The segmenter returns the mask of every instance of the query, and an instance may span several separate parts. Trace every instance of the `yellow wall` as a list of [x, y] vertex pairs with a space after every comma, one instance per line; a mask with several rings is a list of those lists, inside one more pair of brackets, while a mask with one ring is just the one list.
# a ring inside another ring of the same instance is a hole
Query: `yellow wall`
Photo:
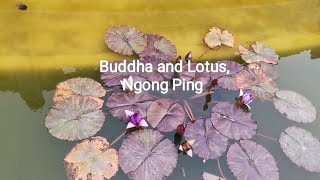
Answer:
[[104, 32], [111, 26], [124, 24], [134, 26], [147, 33], [154, 33], [162, 35], [171, 40], [177, 47], [179, 55], [184, 55], [191, 49], [195, 57], [199, 56], [207, 49], [202, 40], [208, 29], [213, 26], [224, 28], [232, 32], [236, 38], [236, 45], [234, 49], [222, 48], [217, 51], [211, 51], [202, 58], [206, 60], [218, 60], [232, 57], [239, 44], [249, 44], [255, 41], [261, 41], [271, 46], [281, 55], [287, 55], [311, 48], [313, 55], [320, 57], [320, 21], [319, 0], [273, 0], [269, 1], [219, 0], [170, 0], [166, 1], [154, 0], [92, 0], [88, 1], [74, 0], [27, 0], [23, 1], [30, 7], [27, 11], [20, 11], [15, 8], [16, 0], [1, 0], [0, 7], [0, 71], [23, 70], [43, 70], [54, 69], [66, 66], [77, 67], [97, 67], [100, 59], [116, 60], [121, 58], [132, 59], [133, 57], [120, 56], [108, 50], [104, 43]]

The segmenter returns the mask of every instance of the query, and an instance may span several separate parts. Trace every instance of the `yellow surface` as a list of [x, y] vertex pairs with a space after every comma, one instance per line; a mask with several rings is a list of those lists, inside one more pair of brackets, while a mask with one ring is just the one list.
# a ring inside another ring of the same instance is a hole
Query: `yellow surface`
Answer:
[[255, 41], [261, 41], [271, 46], [281, 55], [291, 54], [307, 49], [312, 49], [312, 55], [319, 57], [320, 53], [320, 21], [319, 0], [279, 0], [259, 1], [229, 0], [225, 1], [219, 0], [170, 0], [166, 1], [154, 0], [92, 0], [88, 1], [70, 0], [28, 0], [22, 1], [30, 7], [27, 11], [18, 11], [15, 6], [18, 1], [10, 0], [1, 0], [0, 7], [0, 71], [23, 70], [47, 70], [65, 67], [98, 67], [100, 59], [113, 60], [123, 58], [130, 59], [134, 57], [120, 56], [108, 50], [104, 43], [104, 33], [111, 26], [124, 24], [134, 26], [147, 33], [154, 33], [162, 35], [171, 40], [177, 47], [179, 55], [184, 55], [191, 50], [196, 58], [207, 49], [202, 40], [208, 29], [213, 26], [227, 29], [236, 36], [236, 45], [234, 49], [222, 48], [217, 51], [211, 51], [202, 58], [206, 60], [216, 60], [232, 57], [239, 44], [249, 44]]

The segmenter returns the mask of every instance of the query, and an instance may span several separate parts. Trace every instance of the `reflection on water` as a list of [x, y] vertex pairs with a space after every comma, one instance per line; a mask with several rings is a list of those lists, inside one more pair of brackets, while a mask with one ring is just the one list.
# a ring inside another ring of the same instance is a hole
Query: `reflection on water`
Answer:
[[[58, 140], [50, 135], [44, 125], [45, 116], [52, 104], [53, 89], [57, 83], [66, 79], [77, 76], [85, 76], [93, 78], [99, 81], [99, 75], [98, 70], [88, 69], [81, 69], [74, 72], [66, 74], [61, 70], [57, 70], [48, 72], [35, 72], [1, 75], [0, 84], [0, 112], [1, 116], [0, 127], [1, 127], [0, 136], [4, 137], [2, 142], [0, 158], [2, 174], [2, 179], [19, 180], [21, 179], [26, 180], [61, 180], [66, 179], [63, 162], [64, 157], [76, 142], [69, 142]], [[280, 79], [278, 83], [280, 89], [287, 89], [295, 91], [302, 94], [313, 102], [319, 113], [320, 109], [320, 97], [318, 93], [320, 90], [318, 76], [319, 78], [320, 60], [310, 60], [310, 52], [303, 52], [303, 53], [281, 59], [279, 67], [280, 75]], [[280, 134], [286, 127], [294, 125], [305, 128], [311, 132], [316, 137], [320, 138], [320, 120], [319, 115], [315, 122], [311, 124], [299, 124], [287, 119], [278, 112], [273, 106], [271, 102], [261, 102], [257, 100], [251, 104], [253, 116], [258, 122], [258, 127], [259, 133], [278, 139]], [[278, 143], [256, 135], [253, 140], [267, 148], [276, 159], [280, 172], [280, 179], [300, 180], [302, 179], [315, 180], [319, 179], [319, 174], [308, 172], [289, 161], [282, 151]], [[194, 180], [200, 179], [204, 171], [219, 175], [216, 161], [210, 160], [204, 164], [200, 158], [196, 157], [192, 158], [179, 154], [178, 165], [171, 176], [167, 179], [187, 179]], [[106, 137], [110, 141], [116, 138], [125, 128], [125, 125], [113, 118], [108, 116], [102, 130], [97, 134]], [[211, 103], [207, 112], [202, 112], [202, 108], [205, 98], [189, 101], [194, 112], [195, 116], [199, 116], [210, 117]], [[238, 92], [228, 93], [224, 90], [217, 90], [214, 94], [214, 99], [220, 101], [233, 101], [238, 96]], [[231, 180], [235, 179], [226, 165], [226, 158], [224, 154], [220, 160], [223, 167], [223, 171], [227, 178]], [[167, 95], [183, 101], [185, 96], [190, 96], [191, 94], [182, 94], [178, 92], [171, 92]], [[128, 178], [120, 169], [118, 173], [113, 179], [118, 180]], [[166, 137], [173, 140], [173, 133], [167, 133]], [[114, 147], [119, 148], [121, 143], [119, 143]]]

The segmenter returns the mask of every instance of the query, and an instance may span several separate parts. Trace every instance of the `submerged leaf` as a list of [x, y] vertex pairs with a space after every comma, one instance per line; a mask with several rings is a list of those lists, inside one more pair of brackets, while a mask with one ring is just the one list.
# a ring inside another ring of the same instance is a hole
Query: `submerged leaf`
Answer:
[[150, 56], [154, 56], [166, 62], [170, 62], [176, 58], [177, 54], [177, 52], [176, 48], [169, 40], [162, 36], [158, 35], [148, 34], [147, 37], [147, 46], [144, 51], [139, 54], [140, 58], [144, 58]]
[[177, 163], [177, 158], [178, 154], [174, 144], [170, 140], [166, 139], [162, 140], [163, 136], [160, 132], [154, 130], [148, 129], [143, 129], [145, 130], [140, 130], [133, 133], [126, 139], [123, 142], [119, 150], [119, 157], [120, 165], [122, 169], [131, 179], [136, 180], [159, 180], [163, 179], [171, 174]]
[[249, 50], [245, 48], [241, 45], [239, 47], [239, 52], [243, 60], [247, 63], [264, 62], [272, 64], [278, 64], [279, 58], [275, 51], [270, 47], [262, 43], [258, 42], [256, 42], [256, 43], [252, 45], [252, 50]]
[[232, 48], [234, 45], [235, 39], [231, 33], [226, 30], [223, 30], [219, 28], [215, 27], [212, 28], [208, 30], [210, 31], [205, 35], [204, 41], [209, 48], [214, 48], [218, 46], [224, 45], [228, 46]]
[[155, 56], [149, 56], [141, 58], [140, 62], [145, 63], [145, 64], [148, 63], [152, 64], [153, 70], [153, 72], [145, 72], [140, 74], [140, 77], [144, 78], [149, 81], [152, 82], [161, 82], [167, 80], [171, 80], [174, 75], [174, 72], [171, 71], [161, 72], [158, 71], [158, 65], [161, 63], [165, 65], [169, 63], [167, 62], [166, 62]]
[[257, 132], [257, 123], [256, 121], [252, 119], [252, 113], [248, 112], [244, 112], [241, 108], [239, 108], [234, 104], [230, 102], [221, 102], [217, 104], [212, 108], [211, 121], [214, 127], [224, 135], [230, 138], [238, 140], [241, 139], [251, 139]]
[[96, 134], [101, 128], [105, 120], [105, 116], [101, 109], [101, 104], [95, 100], [97, 99], [90, 97], [73, 96], [63, 101], [56, 103], [49, 111], [47, 115], [45, 120], [45, 124], [51, 134], [56, 137], [60, 139], [72, 141], [77, 140], [81, 140], [87, 138]]
[[295, 92], [288, 90], [278, 90], [280, 91], [276, 92], [276, 97], [273, 102], [275, 107], [280, 113], [285, 115], [288, 119], [298, 122], [303, 123], [308, 123], [313, 122], [316, 118], [317, 113], [315, 107], [308, 99], [301, 95]]
[[76, 179], [89, 180], [101, 180], [110, 179], [117, 173], [119, 164], [118, 157], [118, 152], [114, 149], [108, 149], [109, 143], [105, 138], [101, 137], [93, 137], [83, 141], [75, 146], [67, 155], [64, 160], [66, 165], [66, 170], [68, 179], [72, 180]]
[[105, 96], [106, 95], [106, 91], [102, 86], [101, 84], [94, 80], [89, 78], [85, 78], [77, 77], [79, 78], [74, 78], [61, 82], [56, 86], [56, 90], [53, 99], [54, 103], [65, 100], [71, 96], [75, 95], [84, 96], [90, 96], [96, 98], [96, 101], [103, 105], [103, 100], [99, 99], [100, 98]]
[[196, 63], [191, 63], [190, 66], [190, 68], [188, 64], [183, 65], [182, 72], [180, 73], [179, 74], [180, 79], [188, 81], [198, 82], [202, 82], [202, 83], [204, 87], [210, 83], [211, 83], [211, 78], [209, 73], [204, 71], [202, 72], [190, 72], [189, 69], [195, 71], [196, 71]]
[[252, 141], [248, 140], [240, 140], [240, 146], [237, 142], [230, 146], [227, 155], [227, 162], [230, 169], [235, 176], [239, 180], [279, 180], [279, 174], [278, 170], [277, 165], [273, 156], [262, 146]]
[[198, 155], [198, 156], [207, 160], [210, 159], [215, 159], [219, 157], [226, 151], [228, 143], [228, 139], [222, 135], [215, 129], [213, 128], [212, 124], [208, 118], [205, 122], [203, 119], [199, 118], [193, 123], [187, 126], [186, 130], [185, 131], [185, 139], [188, 141], [194, 141], [192, 148], [194, 151], [194, 153]]
[[[140, 76], [141, 73], [139, 72], [112, 72], [108, 71], [101, 74], [101, 78], [105, 84], [109, 87], [112, 87], [121, 85], [121, 84], [120, 80], [127, 79], [131, 76], [133, 78], [133, 82], [138, 81], [146, 81], [146, 79], [141, 77]], [[115, 61], [111, 63], [109, 63], [110, 65], [115, 66], [115, 64], [118, 64], [123, 62], [125, 60], [118, 60], [120, 61]]]
[[219, 177], [209, 173], [205, 172], [203, 174], [203, 180], [226, 180], [226, 179]]
[[133, 27], [123, 26], [117, 26], [109, 29], [106, 33], [105, 37], [105, 41], [107, 45], [112, 51], [125, 55], [133, 55], [131, 54], [136, 53], [138, 54], [144, 50], [147, 45], [147, 40], [143, 33], [142, 33], [137, 29]]
[[125, 113], [125, 110], [130, 110], [128, 111], [137, 112], [137, 111], [143, 116], [141, 117], [146, 117], [147, 111], [150, 105], [155, 99], [154, 97], [146, 93], [143, 93], [137, 94], [133, 92], [127, 92], [125, 93], [113, 93], [108, 99], [106, 103], [106, 105], [109, 109], [109, 113], [113, 116], [118, 118], [122, 121], [127, 123], [128, 119]]
[[281, 133], [279, 141], [282, 149], [285, 154], [289, 157], [292, 162], [296, 164], [300, 167], [302, 167], [309, 171], [314, 172], [320, 172], [320, 144], [319, 139], [315, 138], [310, 132], [301, 128], [295, 127], [294, 126], [286, 129], [285, 132]]
[[182, 106], [179, 104], [175, 102], [170, 99], [161, 99], [154, 101], [150, 106], [147, 112], [147, 120], [152, 127], [155, 128], [160, 131], [165, 132], [169, 132], [175, 130], [176, 130], [177, 126], [183, 123], [185, 118], [185, 113]]

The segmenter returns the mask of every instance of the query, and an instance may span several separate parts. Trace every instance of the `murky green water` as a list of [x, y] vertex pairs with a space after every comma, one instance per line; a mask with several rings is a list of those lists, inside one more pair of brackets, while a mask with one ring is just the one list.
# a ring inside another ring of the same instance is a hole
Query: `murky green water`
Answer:
[[[99, 80], [99, 76], [98, 69], [79, 69], [74, 73], [65, 74], [60, 70], [45, 72], [22, 72], [15, 74], [0, 74], [0, 136], [2, 139], [0, 154], [0, 165], [1, 179], [8, 180], [62, 180], [66, 179], [63, 162], [64, 157], [76, 143], [59, 140], [49, 134], [44, 124], [45, 115], [53, 104], [52, 100], [54, 87], [57, 83], [66, 79], [77, 76], [84, 76], [93, 78]], [[287, 89], [295, 91], [302, 94], [313, 102], [319, 113], [320, 109], [320, 82], [319, 78], [320, 60], [310, 60], [310, 53], [305, 52], [298, 55], [282, 58], [279, 66], [280, 76], [278, 83], [280, 89]], [[320, 138], [320, 116], [313, 124], [303, 124], [295, 123], [287, 119], [278, 112], [273, 106], [271, 102], [266, 102], [254, 101], [251, 106], [254, 118], [258, 121], [259, 133], [278, 139], [281, 132], [287, 127], [293, 125], [305, 128], [311, 132], [316, 137]], [[314, 180], [320, 179], [320, 174], [312, 173], [308, 172], [292, 163], [284, 154], [281, 149], [278, 142], [267, 139], [256, 135], [253, 140], [267, 148], [275, 158], [280, 172], [280, 180], [299, 180], [303, 179]], [[216, 160], [209, 160], [204, 164], [200, 158], [196, 157], [192, 158], [179, 154], [177, 166], [173, 173], [168, 179], [181, 179], [200, 180], [204, 171], [219, 175]], [[124, 131], [126, 125], [121, 123], [117, 120], [108, 116], [103, 128], [98, 134], [105, 137], [110, 141], [114, 139]], [[211, 105], [206, 113], [202, 111], [202, 103], [205, 99], [198, 99], [190, 102], [196, 116], [210, 117]], [[214, 95], [214, 99], [221, 101], [227, 100], [232, 101], [238, 96], [237, 92], [231, 93], [227, 93], [223, 90], [217, 90]], [[229, 180], [235, 179], [226, 165], [226, 160], [225, 155], [220, 158], [224, 173]], [[120, 169], [117, 175], [112, 179], [119, 180], [128, 178]], [[166, 137], [173, 140], [173, 134], [168, 133]], [[180, 93], [174, 93], [173, 96], [179, 98]], [[115, 145], [116, 149], [120, 147], [121, 141]]]

